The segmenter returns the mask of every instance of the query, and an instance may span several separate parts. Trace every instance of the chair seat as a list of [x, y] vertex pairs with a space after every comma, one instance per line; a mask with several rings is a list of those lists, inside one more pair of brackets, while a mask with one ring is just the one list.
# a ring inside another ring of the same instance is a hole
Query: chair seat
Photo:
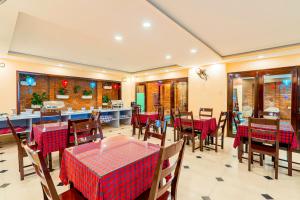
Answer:
[[272, 155], [276, 153], [276, 148], [275, 148], [272, 146], [265, 145], [263, 144], [253, 144], [251, 145], [252, 147], [252, 151], [254, 151], [258, 153], [260, 153]]
[[60, 200], [85, 200], [85, 199], [75, 188], [71, 188], [71, 189], [59, 195]]
[[[143, 193], [137, 198], [134, 200], [148, 200], [150, 192], [151, 189], [149, 189]], [[175, 199], [171, 197], [171, 193], [168, 191], [166, 192], [159, 198], [156, 200], [172, 200]]]

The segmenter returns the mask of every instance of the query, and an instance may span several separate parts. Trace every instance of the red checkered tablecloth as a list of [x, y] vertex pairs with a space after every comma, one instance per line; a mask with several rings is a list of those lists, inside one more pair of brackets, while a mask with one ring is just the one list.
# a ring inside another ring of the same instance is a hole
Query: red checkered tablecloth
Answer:
[[[148, 118], [151, 120], [157, 120], [158, 118], [158, 113], [150, 112], [142, 112], [144, 113], [140, 113], [140, 119], [141, 123], [146, 124]], [[133, 123], [134, 118], [133, 116], [132, 121]]]
[[38, 144], [37, 149], [41, 151], [44, 157], [46, 155], [52, 152], [64, 150], [66, 148], [68, 136], [68, 123], [66, 122], [58, 122], [54, 123], [44, 124], [38, 125], [34, 125], [30, 136], [31, 140], [33, 140]]
[[74, 187], [80, 191], [84, 196], [90, 200], [102, 200], [106, 199], [113, 200], [120, 200], [122, 199], [127, 200], [134, 199], [149, 188], [150, 189], [158, 158], [160, 147], [150, 143], [144, 142], [125, 136], [116, 136], [114, 137], [107, 138], [99, 142], [84, 144], [76, 147], [65, 149], [63, 156], [61, 167], [60, 176], [61, 181], [66, 185], [70, 180], [74, 185]]
[[[298, 143], [296, 135], [294, 130], [292, 126], [289, 122], [281, 121], [280, 124], [280, 143], [289, 144], [292, 150], [297, 149]], [[233, 147], [235, 148], [239, 146], [241, 142], [241, 138], [244, 137], [248, 137], [248, 123], [246, 122], [238, 126], [237, 133], [234, 142]], [[268, 139], [273, 140], [275, 139], [274, 134], [270, 134], [259, 132], [257, 133], [253, 133], [253, 137], [264, 139]], [[272, 130], [272, 126], [263, 125], [265, 126], [259, 126], [260, 129], [265, 130]]]
[[[217, 127], [216, 120], [215, 118], [205, 118], [201, 119], [194, 119], [194, 129], [197, 130], [201, 131], [201, 138], [204, 140], [207, 136], [208, 134], [213, 132], [215, 131]], [[178, 118], [176, 118], [175, 121], [175, 127], [177, 127], [180, 123], [180, 119]], [[189, 123], [187, 122], [182, 122], [185, 123]]]

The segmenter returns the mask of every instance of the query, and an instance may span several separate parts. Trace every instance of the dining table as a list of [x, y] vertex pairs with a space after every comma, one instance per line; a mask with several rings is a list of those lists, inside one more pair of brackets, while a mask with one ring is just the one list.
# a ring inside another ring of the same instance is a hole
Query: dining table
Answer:
[[[194, 118], [193, 121], [194, 125], [194, 129], [198, 131], [201, 131], [201, 139], [204, 140], [205, 140], [207, 136], [215, 131], [217, 127], [216, 118], [212, 117], [202, 117], [200, 118]], [[174, 124], [175, 128], [179, 126], [180, 124], [180, 118], [176, 118]], [[184, 121], [185, 125], [191, 124], [190, 123], [190, 122]]]
[[122, 199], [127, 200], [134, 199], [151, 187], [151, 185], [157, 162], [159, 157], [160, 146], [156, 144], [152, 144], [145, 141], [140, 141], [131, 137], [119, 135], [118, 136], [110, 137], [104, 139], [100, 141], [88, 143], [82, 145], [66, 148], [64, 152], [61, 164], [60, 178], [63, 184], [71, 183], [75, 188], [81, 192], [84, 197], [90, 200], [108, 200]]
[[31, 141], [33, 141], [34, 140], [37, 145], [37, 149], [41, 151], [43, 156], [45, 157], [52, 152], [58, 151], [62, 151], [66, 148], [67, 144], [68, 136], [68, 122], [52, 122], [54, 123], [50, 123], [33, 125], [32, 132], [31, 130], [30, 137]]
[[[279, 138], [279, 142], [281, 146], [285, 146], [288, 154], [288, 174], [292, 176], [292, 151], [296, 149], [297, 149], [298, 145], [297, 136], [290, 122], [282, 120], [280, 122], [279, 132], [280, 132]], [[238, 125], [237, 132], [234, 141], [233, 146], [234, 148], [238, 148], [238, 158], [241, 163], [242, 160], [243, 144], [248, 138], [248, 122], [247, 120], [242, 123]], [[275, 135], [273, 134], [268, 134], [260, 132], [256, 132], [258, 133], [252, 133], [253, 137], [264, 139], [275, 140]], [[259, 128], [263, 130], [274, 130], [274, 126], [264, 125], [255, 125]]]

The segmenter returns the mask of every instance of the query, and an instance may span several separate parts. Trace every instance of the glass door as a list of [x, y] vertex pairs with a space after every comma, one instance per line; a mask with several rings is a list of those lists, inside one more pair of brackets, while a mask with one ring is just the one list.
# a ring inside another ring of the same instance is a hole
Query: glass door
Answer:
[[146, 99], [145, 98], [146, 88], [144, 84], [139, 84], [141, 85], [137, 85], [136, 88], [136, 104], [140, 105], [141, 107], [141, 111], [144, 112], [145, 112]]
[[171, 93], [172, 83], [168, 82], [164, 83], [160, 83], [160, 105], [163, 105], [164, 109], [164, 113], [167, 117], [168, 116], [170, 115], [171, 107]]
[[228, 128], [228, 136], [234, 137], [236, 133], [236, 126], [235, 122], [242, 122], [246, 121], [250, 117], [256, 115], [257, 109], [257, 104], [256, 100], [257, 94], [257, 78], [256, 73], [236, 73], [228, 75], [228, 95], [230, 96], [228, 100], [228, 110], [229, 114], [228, 123], [229, 121]]
[[178, 108], [180, 111], [188, 111], [188, 83], [186, 82], [177, 82], [175, 83], [174, 84], [174, 107], [177, 111]]
[[[281, 120], [291, 121], [292, 99], [292, 73], [288, 73], [284, 74], [274, 74], [276, 75], [269, 74], [263, 75], [263, 109], [260, 110], [260, 112], [269, 113], [272, 115], [275, 113], [279, 116]], [[275, 117], [273, 116], [267, 116], [270, 117]]]

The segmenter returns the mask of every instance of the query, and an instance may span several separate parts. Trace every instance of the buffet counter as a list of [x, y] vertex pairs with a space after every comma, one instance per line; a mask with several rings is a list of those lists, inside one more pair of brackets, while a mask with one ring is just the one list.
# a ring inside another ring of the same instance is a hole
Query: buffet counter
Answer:
[[[100, 113], [101, 111], [101, 116], [100, 120], [104, 123], [108, 125], [116, 128], [120, 126], [120, 124], [130, 124], [131, 122], [132, 109], [130, 108], [116, 108], [114, 109], [99, 109]], [[11, 120], [14, 125], [14, 126], [18, 128], [19, 132], [30, 132], [32, 128], [32, 125], [40, 120], [40, 112], [36, 112], [32, 114], [9, 115], [10, 120]], [[89, 118], [90, 115], [92, 111], [90, 110], [75, 110], [73, 111], [62, 111], [62, 115], [63, 121], [67, 121], [70, 119], [78, 119]], [[8, 127], [6, 121], [6, 117], [4, 116], [0, 116], [0, 134], [5, 134], [6, 132], [5, 131]]]

